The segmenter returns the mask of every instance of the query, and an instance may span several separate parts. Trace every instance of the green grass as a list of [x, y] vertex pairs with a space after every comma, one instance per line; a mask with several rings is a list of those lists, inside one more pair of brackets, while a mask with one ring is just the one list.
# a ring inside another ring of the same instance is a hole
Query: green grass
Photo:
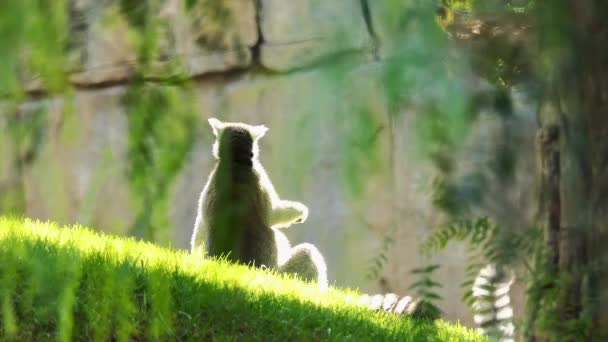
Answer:
[[323, 293], [315, 286], [269, 272], [215, 260], [197, 258], [185, 252], [162, 248], [149, 243], [99, 234], [82, 227], [59, 227], [55, 224], [22, 219], [0, 217], [0, 340], [28, 341], [33, 340], [105, 340], [191, 340], [196, 341], [219, 340], [306, 341], [332, 340], [407, 341], [483, 341], [473, 330], [441, 321], [433, 322], [371, 311], [356, 305], [357, 292], [332, 288]]

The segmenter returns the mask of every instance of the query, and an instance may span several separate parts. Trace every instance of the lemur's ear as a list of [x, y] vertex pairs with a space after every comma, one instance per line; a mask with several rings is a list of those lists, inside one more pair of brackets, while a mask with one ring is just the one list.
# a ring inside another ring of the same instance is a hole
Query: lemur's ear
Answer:
[[217, 137], [225, 127], [225, 125], [219, 120], [215, 118], [209, 118], [208, 121], [212, 129], [215, 136]]
[[256, 140], [257, 140], [264, 136], [268, 129], [266, 126], [262, 125], [257, 125], [259, 126], [253, 126], [250, 130], [253, 139]]

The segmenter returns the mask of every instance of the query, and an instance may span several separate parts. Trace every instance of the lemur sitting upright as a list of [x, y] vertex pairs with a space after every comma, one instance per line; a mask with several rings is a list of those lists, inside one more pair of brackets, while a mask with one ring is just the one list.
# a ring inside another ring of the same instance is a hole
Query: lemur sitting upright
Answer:
[[209, 122], [216, 138], [213, 148], [213, 155], [218, 161], [210, 175], [199, 199], [197, 216], [191, 240], [191, 251], [202, 255], [203, 250], [210, 256], [226, 256], [233, 261], [276, 269], [280, 272], [295, 274], [306, 280], [314, 280], [323, 288], [327, 288], [327, 273], [325, 261], [315, 246], [305, 243], [291, 247], [287, 238], [279, 229], [288, 227], [293, 224], [305, 222], [308, 215], [308, 208], [300, 203], [280, 199], [258, 158], [259, 149], [258, 141], [268, 130], [264, 125], [254, 126], [241, 123], [230, 123], [211, 118]]

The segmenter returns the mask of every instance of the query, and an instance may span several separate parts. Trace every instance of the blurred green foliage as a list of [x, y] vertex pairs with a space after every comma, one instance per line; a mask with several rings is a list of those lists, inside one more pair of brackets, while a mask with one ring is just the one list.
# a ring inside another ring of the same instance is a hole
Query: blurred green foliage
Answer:
[[[7, 132], [10, 138], [10, 146], [4, 147], [13, 151], [14, 157], [10, 166], [19, 174], [23, 173], [25, 166], [35, 160], [37, 156], [45, 137], [44, 131], [48, 126], [48, 120], [46, 111], [42, 110], [34, 111], [23, 117], [14, 106], [11, 105], [3, 109], [5, 116]], [[2, 189], [2, 196], [0, 196], [0, 208], [4, 213], [15, 214], [21, 214], [25, 212], [26, 206], [25, 191], [23, 183], [18, 180], [19, 175], [14, 175]]]
[[19, 99], [23, 97], [22, 81], [24, 77], [36, 75], [48, 92], [62, 92], [68, 90], [67, 73], [70, 64], [66, 53], [68, 38], [68, 13], [66, 0], [51, 1], [37, 0], [7, 0], [0, 3], [0, 35], [2, 39], [0, 50], [0, 94]]
[[[158, 2], [138, 1], [120, 1], [121, 12], [135, 29], [137, 51], [136, 76], [123, 98], [129, 125], [129, 162], [128, 175], [137, 212], [133, 232], [141, 237], [165, 243], [169, 241], [168, 207], [167, 202], [169, 186], [183, 164], [192, 144], [199, 120], [192, 88], [187, 82], [182, 67], [174, 62], [168, 63], [160, 69], [152, 64], [160, 55], [159, 40], [165, 23], [152, 14]], [[43, 121], [47, 116], [45, 109], [26, 114], [10, 104], [18, 104], [26, 98], [26, 92], [31, 92], [28, 84], [34, 82], [34, 88], [50, 94], [61, 94], [68, 100], [72, 91], [68, 78], [70, 71], [79, 69], [82, 62], [70, 59], [75, 50], [82, 49], [86, 41], [77, 41], [75, 35], [87, 32], [85, 13], [80, 13], [72, 2], [63, 0], [50, 2], [33, 0], [19, 1], [9, 1], [0, 3], [0, 31], [3, 41], [0, 51], [0, 87], [4, 102], [8, 104], [1, 113], [7, 118], [7, 129], [11, 136], [15, 168], [22, 173], [25, 165], [35, 160], [37, 151], [50, 127]], [[2, 212], [24, 213], [25, 208], [14, 200], [10, 201], [4, 196]], [[173, 85], [152, 84], [144, 81], [152, 71], [157, 79], [171, 81]], [[66, 100], [61, 115], [69, 115], [72, 108]], [[10, 197], [23, 196], [24, 189], [16, 189]]]
[[161, 86], [140, 82], [130, 87], [123, 99], [126, 108], [129, 127], [129, 137], [128, 152], [129, 158], [128, 175], [137, 214], [133, 231], [135, 235], [150, 241], [163, 242], [170, 241], [170, 224], [168, 219], [170, 188], [174, 179], [182, 168], [195, 138], [200, 120], [193, 92], [186, 86]]
[[441, 310], [439, 307], [439, 302], [442, 298], [437, 292], [437, 290], [444, 286], [433, 279], [434, 272], [442, 266], [438, 264], [434, 264], [413, 269], [411, 273], [418, 279], [410, 286], [410, 290], [413, 290], [420, 299], [420, 315], [429, 319], [438, 319], [441, 315]]

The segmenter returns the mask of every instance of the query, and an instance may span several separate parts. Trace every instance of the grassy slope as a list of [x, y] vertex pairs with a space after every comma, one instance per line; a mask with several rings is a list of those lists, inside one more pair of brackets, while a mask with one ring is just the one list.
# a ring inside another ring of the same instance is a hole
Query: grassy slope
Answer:
[[470, 330], [443, 322], [418, 321], [389, 314], [371, 312], [354, 304], [355, 292], [335, 289], [322, 293], [314, 286], [281, 276], [220, 261], [198, 259], [184, 252], [160, 248], [154, 245], [129, 239], [106, 236], [81, 227], [60, 228], [53, 224], [0, 217], [0, 339], [29, 340], [107, 340], [110, 335], [122, 342], [129, 339], [164, 340], [320, 340], [477, 341], [483, 339]]

